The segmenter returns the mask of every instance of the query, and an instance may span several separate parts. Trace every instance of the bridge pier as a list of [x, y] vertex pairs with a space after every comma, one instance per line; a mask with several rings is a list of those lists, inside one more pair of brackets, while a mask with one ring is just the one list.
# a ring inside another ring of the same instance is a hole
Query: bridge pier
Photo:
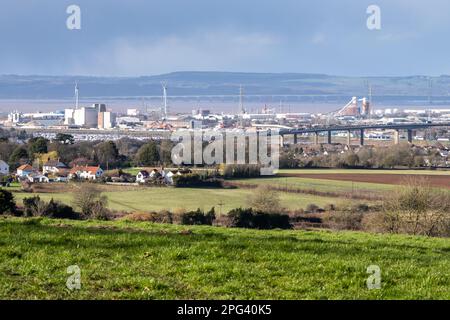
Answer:
[[333, 132], [329, 131], [327, 133], [327, 142], [328, 144], [332, 144], [332, 133]]
[[363, 146], [364, 144], [364, 129], [360, 129], [360, 146]]
[[314, 144], [317, 145], [319, 144], [319, 134], [320, 133], [316, 132], [314, 134]]
[[284, 135], [280, 135], [280, 141], [279, 139], [280, 143], [280, 147], [284, 147]]
[[399, 144], [400, 142], [400, 133], [398, 129], [395, 129], [394, 134], [394, 144]]
[[351, 132], [349, 129], [347, 132], [347, 145], [350, 146], [351, 144]]
[[294, 145], [298, 144], [298, 135], [296, 134], [294, 134]]
[[413, 131], [412, 129], [408, 129], [407, 132], [407, 138], [409, 143], [412, 144], [413, 140]]

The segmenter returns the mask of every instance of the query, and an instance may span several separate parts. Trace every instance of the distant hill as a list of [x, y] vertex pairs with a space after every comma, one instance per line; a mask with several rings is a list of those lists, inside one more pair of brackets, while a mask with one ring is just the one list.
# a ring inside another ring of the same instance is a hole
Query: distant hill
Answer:
[[[30, 76], [8, 75], [0, 76], [0, 99], [63, 99], [72, 98], [74, 93], [74, 83], [78, 81], [81, 95], [86, 98], [103, 97], [135, 97], [161, 95], [161, 81], [167, 82], [170, 95], [236, 95], [239, 91], [239, 86], [243, 84], [246, 95], [271, 95], [275, 94], [290, 95], [317, 95], [362, 96], [368, 94], [367, 82], [371, 83], [375, 96], [415, 96], [426, 97], [430, 91], [429, 86], [429, 78], [425, 76], [393, 77], [348, 77], [319, 74], [284, 73], [245, 73], [223, 72], [176, 72], [162, 75], [135, 77], [97, 77], [75, 76]], [[433, 87], [432, 91], [434, 96], [447, 97], [450, 86], [450, 76], [432, 77]]]

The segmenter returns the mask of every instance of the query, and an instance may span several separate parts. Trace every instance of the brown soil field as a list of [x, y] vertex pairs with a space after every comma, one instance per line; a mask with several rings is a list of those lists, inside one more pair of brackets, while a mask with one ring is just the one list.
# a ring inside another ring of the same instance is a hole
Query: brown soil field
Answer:
[[400, 185], [405, 183], [408, 179], [421, 177], [426, 179], [431, 186], [450, 189], [450, 176], [428, 175], [419, 175], [397, 174], [393, 175], [387, 174], [352, 174], [339, 173], [335, 174], [284, 174], [280, 176], [287, 177], [295, 177], [304, 178], [319, 179], [330, 180], [345, 181], [362, 182], [383, 184], [387, 184]]

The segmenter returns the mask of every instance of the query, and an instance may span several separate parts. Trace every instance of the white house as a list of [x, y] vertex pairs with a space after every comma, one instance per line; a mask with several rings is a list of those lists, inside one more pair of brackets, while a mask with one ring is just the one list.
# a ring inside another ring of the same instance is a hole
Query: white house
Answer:
[[46, 174], [55, 174], [60, 172], [60, 171], [68, 169], [67, 168], [67, 166], [63, 163], [57, 160], [50, 160], [43, 165], [43, 173]]
[[29, 175], [30, 174], [35, 173], [35, 171], [33, 167], [27, 164], [21, 166], [17, 169], [16, 174], [19, 177], [25, 177]]
[[104, 171], [98, 166], [96, 167], [83, 166], [79, 167], [75, 167], [71, 170], [69, 174], [69, 178], [74, 179], [72, 178], [77, 178], [89, 180], [96, 180], [102, 176]]
[[150, 175], [147, 170], [143, 170], [139, 172], [136, 177], [136, 182], [141, 183], [146, 183], [148, 180], [150, 176]]
[[34, 183], [49, 183], [49, 178], [43, 175], [39, 174], [30, 174], [25, 178], [27, 178], [29, 182]]
[[0, 160], [0, 174], [3, 175], [8, 175], [9, 173], [9, 165], [5, 162], [2, 160]]
[[162, 173], [160, 173], [157, 169], [153, 169], [150, 173], [149, 177], [152, 179], [158, 178], [158, 177], [162, 176], [162, 174], [164, 171], [165, 170], [161, 170]]
[[163, 177], [164, 180], [166, 184], [173, 184], [173, 177], [176, 176], [181, 176], [182, 174], [179, 170], [176, 170], [172, 171], [164, 172]]

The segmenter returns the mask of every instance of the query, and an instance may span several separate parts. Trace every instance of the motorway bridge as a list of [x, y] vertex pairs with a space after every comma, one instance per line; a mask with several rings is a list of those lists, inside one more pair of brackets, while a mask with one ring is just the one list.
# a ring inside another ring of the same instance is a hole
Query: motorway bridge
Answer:
[[435, 127], [450, 127], [450, 123], [412, 123], [410, 124], [391, 124], [381, 125], [377, 124], [359, 125], [338, 126], [316, 127], [300, 129], [282, 129], [278, 132], [282, 137], [282, 142], [285, 136], [289, 136], [293, 135], [294, 139], [294, 144], [298, 144], [298, 135], [310, 133], [314, 133], [315, 144], [319, 144], [319, 134], [325, 132], [327, 133], [327, 143], [332, 144], [332, 132], [347, 132], [347, 144], [351, 145], [351, 132], [359, 132], [360, 145], [364, 145], [364, 134], [365, 130], [377, 130], [394, 131], [394, 141], [397, 145], [400, 141], [400, 131], [407, 131], [407, 139], [410, 144], [413, 140], [413, 131], [416, 130], [425, 129]]

